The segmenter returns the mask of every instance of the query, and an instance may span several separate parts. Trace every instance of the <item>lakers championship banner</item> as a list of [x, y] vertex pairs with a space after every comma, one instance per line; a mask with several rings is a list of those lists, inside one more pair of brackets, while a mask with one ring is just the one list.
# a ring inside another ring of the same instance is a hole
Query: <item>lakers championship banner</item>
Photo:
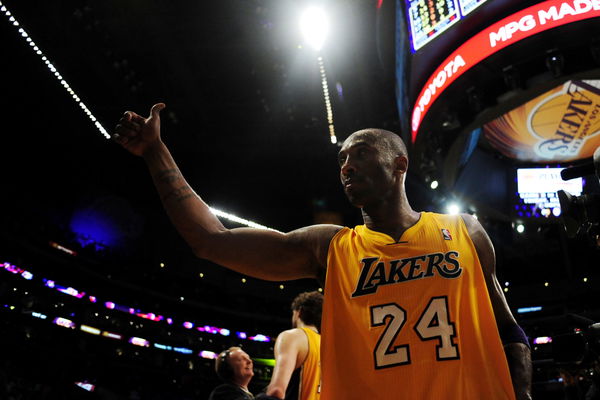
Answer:
[[483, 128], [484, 135], [491, 145], [505, 156], [524, 161], [537, 162], [567, 162], [591, 157], [600, 143], [600, 80], [572, 80], [520, 106], [487, 124]]
[[411, 136], [413, 144], [416, 139], [420, 125], [433, 104], [440, 96], [456, 79], [481, 61], [504, 48], [541, 32], [567, 24], [587, 19], [600, 17], [600, 0], [572, 0], [568, 1], [548, 0], [522, 10], [497, 22], [469, 39], [456, 49], [433, 73], [426, 82], [417, 98], [413, 108], [411, 122]]

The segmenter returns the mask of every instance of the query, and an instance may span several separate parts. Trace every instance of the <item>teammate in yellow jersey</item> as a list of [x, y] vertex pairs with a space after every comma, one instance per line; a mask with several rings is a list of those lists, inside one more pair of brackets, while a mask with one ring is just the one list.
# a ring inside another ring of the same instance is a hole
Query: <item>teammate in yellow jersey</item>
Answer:
[[266, 397], [259, 395], [257, 399], [313, 400], [319, 400], [321, 379], [320, 364], [320, 335], [323, 295], [317, 291], [299, 293], [292, 303], [292, 324], [293, 328], [282, 332], [278, 335], [275, 345], [275, 366], [270, 383], [265, 391]]
[[306, 278], [325, 280], [321, 358], [322, 374], [321, 400], [404, 399], [434, 400], [531, 399], [531, 358], [527, 338], [514, 319], [495, 275], [495, 255], [491, 241], [480, 223], [470, 215], [452, 216], [417, 212], [411, 208], [404, 189], [409, 156], [399, 135], [381, 129], [366, 129], [354, 133], [345, 140], [339, 153], [340, 179], [349, 201], [361, 210], [364, 224], [353, 229], [332, 225], [314, 225], [286, 233], [250, 228], [227, 229], [186, 182], [160, 135], [160, 112], [166, 105], [159, 103], [153, 106], [148, 118], [126, 111], [115, 128], [114, 140], [133, 154], [143, 157], [169, 218], [196, 255], [238, 272], [261, 279], [278, 281]]

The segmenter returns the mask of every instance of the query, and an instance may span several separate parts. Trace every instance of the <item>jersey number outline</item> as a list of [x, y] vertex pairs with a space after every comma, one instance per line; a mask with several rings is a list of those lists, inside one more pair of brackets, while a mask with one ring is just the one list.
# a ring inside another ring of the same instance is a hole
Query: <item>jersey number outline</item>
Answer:
[[[389, 349], [406, 323], [406, 311], [396, 303], [389, 303], [370, 307], [371, 327], [387, 325], [380, 337], [373, 352], [375, 369], [389, 368], [411, 363], [410, 350], [409, 345], [399, 345]], [[448, 308], [448, 300], [446, 296], [432, 297], [413, 328], [420, 340], [424, 341], [437, 339], [436, 352], [436, 361], [456, 360], [460, 358], [458, 346], [452, 341], [456, 337], [455, 330], [455, 325], [450, 319]]]

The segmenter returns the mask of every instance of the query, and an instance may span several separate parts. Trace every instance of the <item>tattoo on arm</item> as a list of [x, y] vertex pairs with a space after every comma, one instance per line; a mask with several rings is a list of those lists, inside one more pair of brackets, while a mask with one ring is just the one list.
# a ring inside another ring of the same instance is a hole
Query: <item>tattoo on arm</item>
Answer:
[[171, 183], [181, 178], [181, 174], [180, 173], [177, 169], [173, 168], [174, 169], [169, 169], [161, 171], [157, 174], [157, 180], [167, 183]]
[[190, 197], [194, 196], [194, 192], [192, 190], [189, 186], [185, 185], [171, 191], [164, 196], [163, 195], [162, 201], [165, 202], [170, 198], [173, 197], [179, 202], [181, 202], [186, 199]]
[[[184, 185], [170, 191], [161, 198], [164, 203], [172, 197], [176, 200], [180, 202], [190, 197], [195, 196], [193, 191], [188, 185]], [[163, 183], [170, 184], [182, 178], [181, 174], [177, 168], [173, 168], [160, 171], [156, 174], [156, 180]]]

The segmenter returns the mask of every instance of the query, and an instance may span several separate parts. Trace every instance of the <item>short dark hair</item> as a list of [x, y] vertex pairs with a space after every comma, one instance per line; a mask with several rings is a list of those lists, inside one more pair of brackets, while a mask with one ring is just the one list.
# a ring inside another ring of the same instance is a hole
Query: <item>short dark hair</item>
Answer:
[[408, 153], [406, 145], [401, 137], [397, 134], [391, 131], [375, 128], [367, 128], [355, 132], [349, 136], [358, 135], [368, 138], [371, 144], [378, 146], [382, 150], [383, 150], [389, 155], [393, 157], [400, 155], [408, 157]]
[[292, 303], [291, 308], [294, 311], [300, 311], [300, 317], [303, 322], [308, 325], [314, 325], [320, 332], [323, 299], [323, 295], [319, 291], [303, 292], [296, 296]]

